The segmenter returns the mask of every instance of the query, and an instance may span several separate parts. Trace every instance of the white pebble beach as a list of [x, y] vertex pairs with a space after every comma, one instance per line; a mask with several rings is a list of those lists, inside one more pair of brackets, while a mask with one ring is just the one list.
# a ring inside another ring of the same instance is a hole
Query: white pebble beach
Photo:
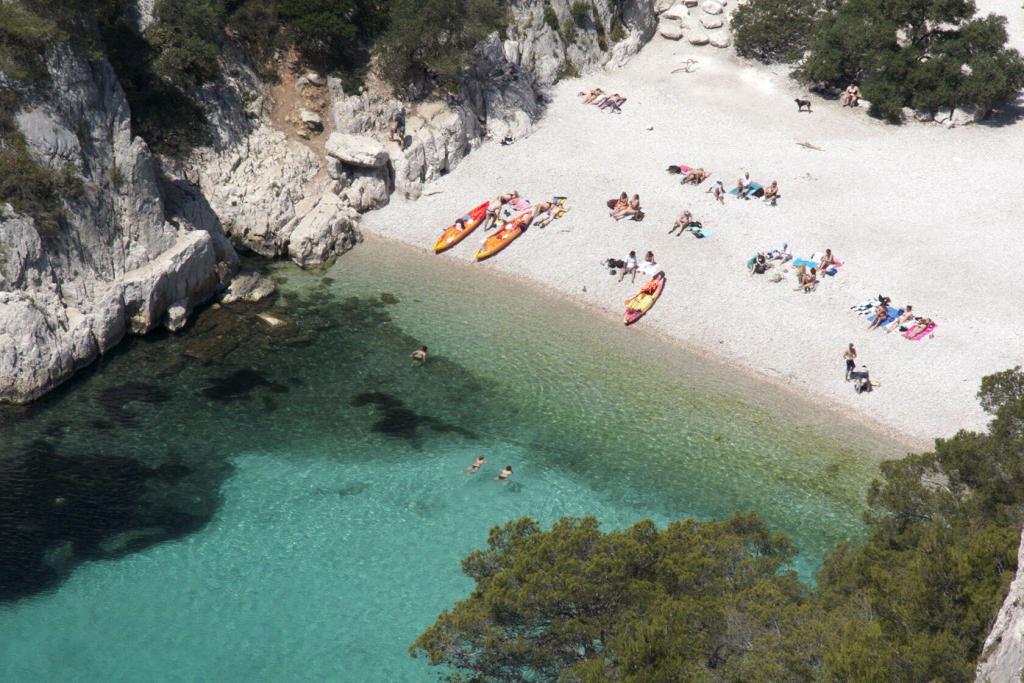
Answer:
[[[921, 446], [962, 429], [983, 429], [988, 420], [975, 399], [982, 376], [1024, 363], [1024, 298], [1018, 266], [1024, 262], [1024, 120], [1005, 115], [995, 121], [949, 130], [934, 124], [889, 125], [833, 101], [810, 95], [814, 113], [798, 113], [794, 98], [809, 95], [784, 69], [739, 60], [731, 49], [699, 48], [657, 37], [623, 68], [559, 82], [532, 134], [507, 147], [488, 141], [415, 201], [399, 201], [363, 217], [365, 230], [430, 250], [441, 229], [480, 202], [513, 188], [534, 202], [566, 194], [570, 212], [544, 229], [531, 229], [501, 253], [477, 266], [520, 275], [621, 316], [623, 304], [647, 278], [620, 283], [601, 262], [651, 250], [668, 277], [663, 297], [639, 323], [851, 413]], [[830, 247], [844, 265], [810, 294], [797, 293], [791, 263], [782, 283], [748, 273], [744, 263], [756, 252], [785, 241], [796, 257], [819, 257]], [[850, 309], [881, 294], [938, 322], [934, 337], [916, 341], [868, 328], [867, 320]], [[724, 207], [705, 192], [718, 177], [730, 188], [744, 171], [763, 185], [777, 179], [782, 195], [777, 206], [727, 197]], [[858, 395], [844, 378], [843, 350], [852, 341], [879, 387], [869, 395]], [[604, 202], [623, 191], [640, 194], [646, 220], [614, 222]], [[629, 97], [620, 115], [581, 104], [578, 92], [595, 86]], [[714, 235], [705, 239], [667, 235], [673, 220], [687, 207]], [[665, 167], [681, 163], [710, 170], [713, 177], [698, 187], [684, 186]], [[457, 247], [435, 258], [472, 260], [485, 234], [479, 229]], [[1012, 45], [1024, 37], [1024, 15], [1015, 2], [1010, 27]], [[693, 73], [670, 73], [690, 58], [696, 60]], [[1000, 2], [978, 2], [982, 9], [995, 12]]]

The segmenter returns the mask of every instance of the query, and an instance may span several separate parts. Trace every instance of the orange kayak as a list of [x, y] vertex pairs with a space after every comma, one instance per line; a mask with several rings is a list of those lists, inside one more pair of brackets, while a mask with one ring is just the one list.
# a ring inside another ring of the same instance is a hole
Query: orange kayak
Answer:
[[533, 210], [528, 210], [507, 223], [495, 233], [486, 239], [476, 254], [476, 260], [481, 261], [497, 254], [523, 233], [533, 219]]
[[461, 223], [457, 221], [443, 231], [436, 241], [434, 247], [434, 253], [440, 253], [454, 247], [479, 226], [486, 216], [488, 202], [484, 202], [470, 211], [460, 219]]
[[634, 323], [646, 314], [660, 297], [665, 285], [665, 272], [659, 272], [632, 298], [625, 302], [626, 306], [624, 317], [625, 326]]

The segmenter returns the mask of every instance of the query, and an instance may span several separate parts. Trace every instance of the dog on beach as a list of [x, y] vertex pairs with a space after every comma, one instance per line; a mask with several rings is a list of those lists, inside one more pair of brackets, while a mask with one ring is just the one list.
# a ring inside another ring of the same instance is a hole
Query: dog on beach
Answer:
[[798, 113], [805, 110], [809, 113], [812, 113], [811, 105], [811, 101], [803, 99], [797, 98], [796, 97], [795, 101], [798, 107]]

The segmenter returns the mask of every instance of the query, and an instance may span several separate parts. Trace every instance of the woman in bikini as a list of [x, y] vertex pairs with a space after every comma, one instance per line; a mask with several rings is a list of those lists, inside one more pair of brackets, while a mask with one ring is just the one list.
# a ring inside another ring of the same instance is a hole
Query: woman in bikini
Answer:
[[890, 333], [909, 323], [915, 318], [912, 305], [908, 304], [900, 315], [895, 319], [891, 325], [887, 326], [886, 332]]
[[805, 294], [813, 291], [817, 283], [817, 269], [812, 267], [809, 272], [806, 273], [800, 277], [800, 283], [798, 287], [793, 290], [798, 291], [803, 290]]
[[604, 94], [604, 91], [600, 88], [595, 88], [587, 92], [582, 92], [578, 95], [585, 97], [582, 101], [583, 104], [590, 104], [594, 102], [598, 97]]
[[830, 249], [826, 249], [825, 253], [819, 263], [818, 268], [819, 271], [824, 272], [828, 270], [831, 267], [835, 265], [835, 259]]
[[933, 320], [928, 318], [917, 318], [917, 321], [914, 326], [909, 329], [904, 335], [908, 338], [912, 338], [924, 332], [935, 324]]
[[680, 184], [689, 184], [698, 185], [704, 181], [711, 174], [702, 168], [698, 168], [692, 170], [683, 177]]
[[612, 213], [612, 217], [618, 220], [628, 217], [635, 217], [640, 210], [640, 199], [638, 194], [634, 194], [632, 198], [624, 209], [617, 209]]
[[470, 474], [474, 474], [480, 469], [483, 464], [487, 464], [486, 458], [482, 455], [477, 455], [473, 464], [466, 469]]
[[726, 192], [723, 182], [720, 179], [715, 181], [714, 185], [705, 192], [713, 194], [714, 198], [720, 203], [724, 205], [725, 201], [724, 199]]
[[880, 303], [874, 310], [875, 317], [867, 329], [870, 331], [876, 329], [887, 322], [889, 320], [888, 307], [887, 303]]
[[683, 211], [674, 223], [668, 234], [673, 234], [678, 228], [678, 236], [682, 235], [684, 231], [688, 230], [690, 226], [693, 222], [693, 218], [691, 213], [688, 209]]

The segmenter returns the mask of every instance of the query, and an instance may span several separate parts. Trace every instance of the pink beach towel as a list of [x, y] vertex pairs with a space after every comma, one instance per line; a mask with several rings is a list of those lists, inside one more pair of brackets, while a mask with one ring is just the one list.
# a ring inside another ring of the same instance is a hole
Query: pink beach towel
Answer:
[[903, 333], [904, 337], [912, 341], [917, 341], [925, 338], [932, 334], [937, 326], [937, 324], [931, 324], [923, 330], [911, 336], [912, 328]]

